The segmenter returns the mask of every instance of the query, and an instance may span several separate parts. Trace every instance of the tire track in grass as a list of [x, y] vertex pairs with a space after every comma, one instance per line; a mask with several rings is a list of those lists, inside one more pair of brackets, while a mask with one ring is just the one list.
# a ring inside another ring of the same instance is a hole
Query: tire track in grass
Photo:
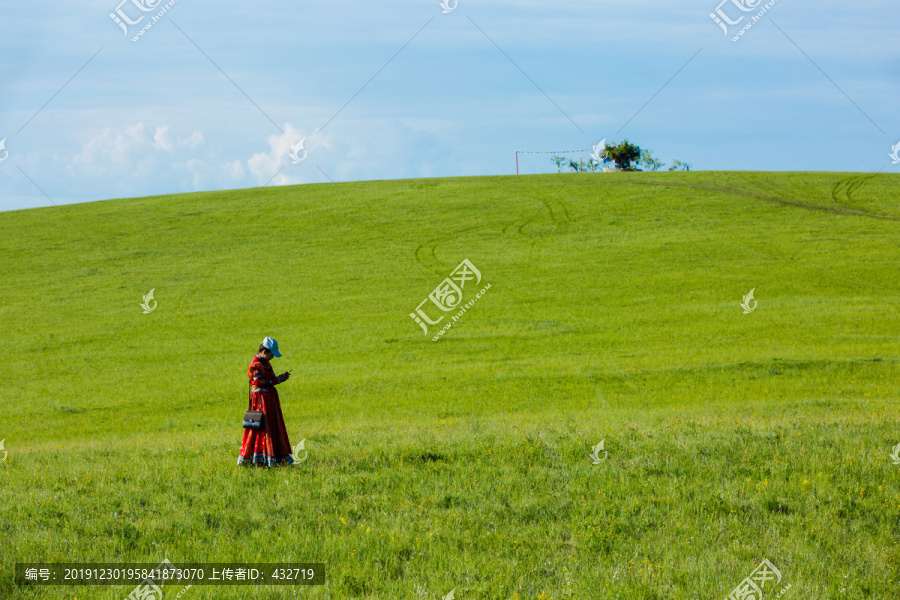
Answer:
[[557, 218], [556, 214], [550, 202], [544, 199], [540, 200], [546, 207], [554, 224], [560, 229], [566, 229], [571, 222], [567, 207], [561, 199], [557, 198], [550, 199], [557, 204], [559, 209], [561, 209], [564, 216], [564, 218]]
[[[751, 198], [803, 209], [817, 211], [846, 216], [860, 216], [885, 220], [900, 221], [900, 216], [879, 214], [850, 208], [845, 206], [837, 207], [816, 204], [799, 200], [761, 193], [730, 187], [674, 182], [662, 182], [648, 181], [644, 182], [634, 181], [635, 185], [646, 185], [666, 187], [683, 187], [693, 189], [698, 189]], [[859, 185], [856, 185], [849, 194], [858, 189]], [[835, 187], [841, 186], [840, 181]], [[833, 198], [836, 192], [832, 192]]]
[[[496, 228], [490, 225], [462, 228], [445, 235], [427, 240], [416, 248], [414, 255], [417, 262], [423, 267], [429, 270], [433, 270], [437, 267], [443, 268], [448, 266], [436, 256], [438, 247], [447, 242], [456, 239], [463, 234], [477, 232], [484, 232], [489, 233]], [[552, 199], [558, 205], [555, 210], [551, 202], [544, 199], [539, 199], [545, 208], [550, 220], [558, 230], [565, 230], [571, 222], [567, 208], [561, 200]], [[527, 217], [521, 217], [509, 222], [500, 229], [502, 235], [508, 235], [510, 229], [515, 228], [516, 234], [524, 238], [534, 249], [536, 236], [531, 236], [524, 232], [525, 228], [535, 222], [541, 212], [540, 210]], [[430, 266], [422, 257], [431, 257]], [[538, 200], [533, 197], [528, 200]], [[557, 214], [562, 213], [562, 217]]]
[[[843, 180], [838, 182], [832, 187], [831, 196], [835, 202], [842, 204], [846, 201], [854, 201], [853, 193], [874, 176], [862, 176], [860, 177], [853, 177], [847, 180]], [[843, 194], [843, 200], [837, 196]]]
[[[461, 235], [469, 232], [482, 230], [488, 228], [477, 226], [473, 226], [463, 228], [442, 236], [428, 240], [417, 247], [414, 253], [414, 257], [417, 263], [430, 272], [437, 273], [436, 267], [444, 268], [447, 266], [436, 256], [437, 248], [444, 243], [457, 238]], [[432, 258], [432, 265], [427, 264], [422, 258], [423, 254]]]
[[[866, 175], [852, 177], [846, 180], [840, 181], [834, 185], [831, 192], [831, 196], [834, 201], [850, 210], [859, 210], [853, 207], [865, 204], [865, 200], [858, 200], [855, 194], [878, 176], [875, 174], [868, 174]], [[900, 220], [900, 217], [892, 215], [886, 217], [891, 220]]]

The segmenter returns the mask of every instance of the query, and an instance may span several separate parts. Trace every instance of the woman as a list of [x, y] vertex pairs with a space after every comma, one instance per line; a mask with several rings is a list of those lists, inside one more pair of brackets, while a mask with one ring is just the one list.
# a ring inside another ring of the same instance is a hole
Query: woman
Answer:
[[258, 410], [263, 412], [263, 427], [259, 429], [245, 429], [243, 440], [237, 465], [252, 464], [271, 467], [279, 463], [293, 464], [292, 451], [281, 410], [279, 396], [274, 386], [289, 379], [290, 371], [276, 376], [270, 362], [273, 357], [281, 357], [276, 340], [267, 336], [260, 345], [259, 350], [248, 369], [248, 374], [252, 387], [250, 395], [250, 410]]

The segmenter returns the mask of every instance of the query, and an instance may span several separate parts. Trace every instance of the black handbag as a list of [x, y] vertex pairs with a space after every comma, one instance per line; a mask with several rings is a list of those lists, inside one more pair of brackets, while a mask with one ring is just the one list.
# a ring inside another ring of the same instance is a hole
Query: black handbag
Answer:
[[264, 426], [264, 413], [260, 411], [249, 410], [252, 404], [252, 383], [248, 381], [248, 405], [248, 409], [243, 418], [243, 429], [262, 429]]

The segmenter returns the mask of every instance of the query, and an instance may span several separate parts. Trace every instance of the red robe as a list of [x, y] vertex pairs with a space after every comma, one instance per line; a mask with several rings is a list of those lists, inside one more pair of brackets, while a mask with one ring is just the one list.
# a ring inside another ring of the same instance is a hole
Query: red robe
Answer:
[[278, 393], [274, 386], [284, 381], [276, 376], [270, 362], [256, 355], [248, 369], [248, 374], [253, 390], [250, 395], [250, 410], [258, 410], [264, 412], [263, 429], [245, 429], [240, 454], [237, 461], [237, 465], [257, 463], [271, 467], [280, 462], [293, 464], [292, 450], [284, 422]]

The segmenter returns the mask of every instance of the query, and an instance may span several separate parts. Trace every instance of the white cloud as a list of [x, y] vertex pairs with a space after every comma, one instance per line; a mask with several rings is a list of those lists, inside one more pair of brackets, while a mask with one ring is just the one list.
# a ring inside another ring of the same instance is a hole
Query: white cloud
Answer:
[[195, 131], [187, 138], [179, 140], [179, 143], [192, 149], [194, 149], [205, 141], [203, 134], [199, 131]]
[[193, 175], [192, 184], [193, 188], [196, 190], [202, 189], [205, 179], [205, 175], [207, 175], [206, 163], [202, 160], [198, 159], [189, 159], [185, 165], [188, 171]]
[[157, 127], [154, 136], [154, 148], [166, 151], [170, 151], [174, 148], [174, 144], [169, 138], [168, 134], [169, 126], [164, 126], [162, 127]]
[[154, 136], [154, 148], [168, 152], [173, 152], [178, 147], [186, 147], [192, 149], [196, 148], [205, 141], [203, 133], [199, 131], [194, 131], [188, 138], [179, 138], [174, 142], [169, 134], [170, 126], [166, 125], [161, 127], [157, 127]]
[[94, 137], [84, 144], [80, 152], [73, 158], [71, 167], [79, 170], [83, 174], [104, 175], [118, 167], [126, 166], [133, 162], [138, 151], [147, 147], [149, 143], [147, 126], [142, 123], [138, 123], [116, 132], [110, 127], [105, 128], [102, 133]]
[[107, 127], [84, 144], [68, 165], [68, 171], [77, 178], [96, 181], [106, 178], [115, 181], [116, 190], [132, 189], [138, 193], [150, 182], [161, 182], [169, 180], [172, 173], [185, 171], [190, 174], [194, 189], [200, 189], [201, 182], [207, 184], [220, 180], [223, 172], [208, 168], [207, 157], [202, 154], [198, 155], [197, 150], [205, 141], [202, 131], [195, 131], [184, 137], [174, 134], [169, 125], [154, 126], [142, 122], [118, 128]]
[[226, 162], [224, 166], [229, 176], [234, 179], [242, 179], [245, 175], [245, 171], [241, 160], [236, 160], [232, 162]]
[[[306, 137], [290, 123], [286, 123], [283, 134], [269, 136], [267, 141], [271, 149], [270, 152], [258, 153], [253, 154], [247, 162], [247, 166], [252, 176], [261, 184], [269, 183], [271, 185], [289, 185], [302, 183], [302, 179], [290, 173], [286, 173], [284, 169], [279, 172], [282, 167], [293, 165], [288, 156], [295, 144]], [[307, 152], [311, 152], [310, 144], [308, 140], [304, 145]]]

